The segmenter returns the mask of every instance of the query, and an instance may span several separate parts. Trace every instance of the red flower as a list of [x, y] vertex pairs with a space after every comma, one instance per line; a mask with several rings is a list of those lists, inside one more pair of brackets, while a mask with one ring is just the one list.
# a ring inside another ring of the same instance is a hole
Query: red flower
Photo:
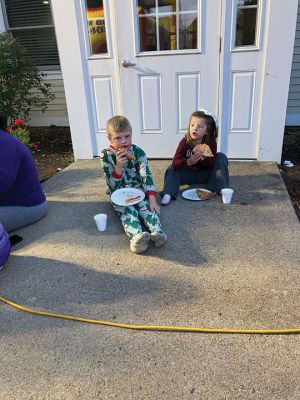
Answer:
[[39, 147], [39, 144], [35, 143], [36, 144], [33, 144], [34, 151], [37, 151]]
[[25, 123], [25, 121], [21, 119], [16, 119], [14, 122], [15, 125], [24, 125]]
[[9, 133], [13, 132], [12, 131], [12, 128], [11, 127], [7, 127], [6, 131]]

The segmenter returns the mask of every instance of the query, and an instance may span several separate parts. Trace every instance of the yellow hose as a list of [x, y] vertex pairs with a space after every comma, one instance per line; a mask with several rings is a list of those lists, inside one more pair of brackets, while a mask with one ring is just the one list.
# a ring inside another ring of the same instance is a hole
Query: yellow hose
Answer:
[[83, 322], [120, 328], [137, 330], [156, 331], [188, 332], [201, 333], [211, 333], [234, 334], [296, 334], [300, 333], [300, 328], [278, 329], [274, 330], [262, 329], [230, 329], [210, 328], [184, 327], [170, 326], [166, 326], [136, 325], [126, 324], [85, 318], [68, 315], [53, 313], [31, 309], [17, 304], [10, 301], [5, 298], [0, 296], [0, 301], [1, 301], [17, 309], [33, 314], [46, 316], [51, 317], [71, 320]]

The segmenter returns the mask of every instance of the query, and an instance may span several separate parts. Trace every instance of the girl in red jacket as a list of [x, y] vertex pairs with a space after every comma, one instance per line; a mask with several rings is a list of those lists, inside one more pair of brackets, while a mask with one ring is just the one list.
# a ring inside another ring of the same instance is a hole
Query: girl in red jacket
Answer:
[[[188, 131], [184, 138], [180, 141], [171, 165], [167, 169], [165, 174], [164, 187], [162, 194], [163, 198], [161, 204], [165, 205], [169, 204], [172, 199], [176, 199], [178, 193], [181, 185], [194, 185], [205, 184], [204, 187], [212, 192], [211, 197], [221, 192], [221, 189], [229, 186], [228, 160], [225, 154], [217, 152], [217, 120], [214, 115], [205, 110], [201, 109], [200, 111], [193, 112], [190, 118]], [[192, 151], [197, 144], [207, 144], [209, 147], [213, 156], [209, 157], [205, 156], [202, 151]]]

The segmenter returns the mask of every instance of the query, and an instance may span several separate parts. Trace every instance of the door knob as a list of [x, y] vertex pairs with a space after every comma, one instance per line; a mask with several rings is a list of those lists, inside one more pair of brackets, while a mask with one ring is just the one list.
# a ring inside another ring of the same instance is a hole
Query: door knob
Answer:
[[135, 66], [137, 64], [132, 62], [131, 62], [128, 60], [122, 60], [122, 66], [126, 68], [127, 68], [131, 66]]

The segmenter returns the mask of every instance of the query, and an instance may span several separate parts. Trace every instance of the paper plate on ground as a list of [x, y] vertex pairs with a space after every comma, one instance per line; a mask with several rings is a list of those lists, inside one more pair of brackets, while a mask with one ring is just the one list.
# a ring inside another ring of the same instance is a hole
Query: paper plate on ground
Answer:
[[208, 193], [212, 193], [212, 192], [206, 189], [202, 188], [192, 188], [194, 189], [189, 189], [184, 191], [182, 194], [182, 196], [184, 199], [196, 201], [203, 201], [207, 199], [199, 199], [201, 198], [197, 195], [196, 190], [201, 190], [204, 192]]
[[114, 204], [122, 206], [128, 206], [137, 204], [145, 198], [145, 194], [142, 190], [134, 188], [121, 188], [112, 193], [111, 198], [111, 200]]

